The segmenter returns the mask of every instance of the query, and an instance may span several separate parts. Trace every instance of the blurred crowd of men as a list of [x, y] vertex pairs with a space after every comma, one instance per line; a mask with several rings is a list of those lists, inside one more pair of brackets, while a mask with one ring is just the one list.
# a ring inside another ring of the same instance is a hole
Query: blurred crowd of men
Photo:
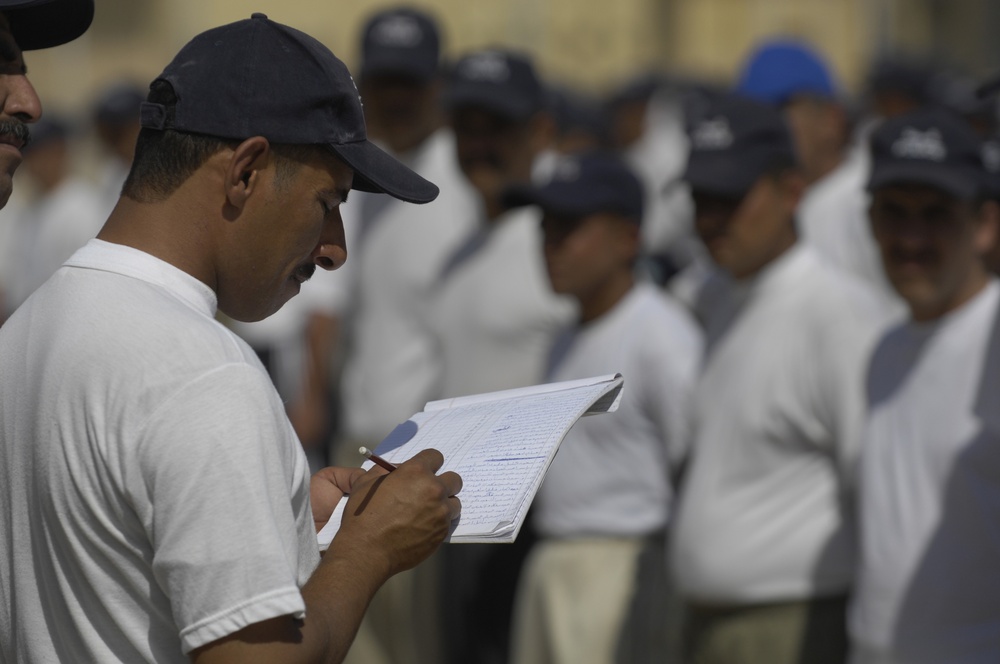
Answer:
[[[602, 98], [544, 78], [529, 54], [497, 46], [447, 58], [447, 42], [434, 15], [402, 6], [373, 14], [362, 28], [357, 79], [370, 138], [442, 190], [436, 201], [419, 207], [357, 191], [343, 208], [349, 260], [337, 273], [319, 272], [287, 306], [259, 324], [225, 321], [257, 351], [286, 404], [287, 413], [313, 465], [359, 465], [358, 445], [371, 448], [429, 400], [617, 372], [626, 376], [621, 412], [578, 424], [567, 437], [537, 497], [530, 523], [514, 546], [446, 546], [422, 566], [391, 579], [377, 595], [347, 661], [357, 664], [494, 664], [689, 662], [693, 664], [994, 662], [1000, 648], [1000, 285], [997, 281], [1000, 180], [997, 103], [966, 78], [912, 58], [885, 58], [873, 63], [862, 94], [848, 95], [820, 53], [804, 42], [774, 38], [750, 51], [732, 83], [642, 73]], [[0, 214], [0, 322], [98, 231], [118, 197], [137, 134], [143, 87], [121, 82], [101, 92], [84, 115], [50, 114], [33, 126], [14, 199]]]

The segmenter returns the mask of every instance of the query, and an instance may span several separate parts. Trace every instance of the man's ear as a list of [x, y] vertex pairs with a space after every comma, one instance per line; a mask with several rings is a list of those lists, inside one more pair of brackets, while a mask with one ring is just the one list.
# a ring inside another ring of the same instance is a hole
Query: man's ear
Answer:
[[246, 202], [256, 189], [259, 182], [259, 172], [273, 156], [268, 140], [260, 135], [246, 139], [233, 150], [226, 168], [224, 185], [227, 202], [238, 210], [242, 210]]
[[529, 124], [530, 138], [532, 149], [536, 154], [552, 146], [556, 138], [557, 130], [554, 117], [548, 111], [538, 111], [529, 120]]
[[989, 254], [994, 250], [1000, 238], [1000, 206], [996, 201], [990, 200], [981, 204], [979, 212], [979, 222], [974, 239], [977, 253], [982, 256]]
[[779, 190], [782, 194], [786, 205], [793, 215], [804, 194], [807, 187], [804, 175], [798, 168], [792, 168], [780, 174], [777, 178], [777, 185]]

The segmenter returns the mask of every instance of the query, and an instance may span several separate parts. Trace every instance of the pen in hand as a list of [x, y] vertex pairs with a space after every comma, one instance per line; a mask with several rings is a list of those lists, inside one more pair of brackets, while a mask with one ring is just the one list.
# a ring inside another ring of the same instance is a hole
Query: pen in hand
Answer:
[[359, 448], [359, 452], [374, 463], [391, 472], [395, 470], [396, 466], [375, 454], [365, 447], [363, 446]]

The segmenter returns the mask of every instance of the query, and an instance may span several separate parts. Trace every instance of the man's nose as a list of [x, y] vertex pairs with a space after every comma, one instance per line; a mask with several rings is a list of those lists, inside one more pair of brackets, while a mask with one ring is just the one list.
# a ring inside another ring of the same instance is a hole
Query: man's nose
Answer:
[[318, 245], [314, 250], [312, 258], [314, 263], [319, 267], [326, 270], [335, 270], [343, 266], [347, 259], [346, 239], [340, 210], [338, 209], [330, 213], [330, 218], [325, 226], [323, 234]]
[[40, 119], [42, 112], [41, 103], [33, 86], [24, 74], [9, 74], [0, 76], [0, 97], [2, 97], [2, 106], [3, 115], [10, 117], [15, 117], [25, 122], [34, 122]]

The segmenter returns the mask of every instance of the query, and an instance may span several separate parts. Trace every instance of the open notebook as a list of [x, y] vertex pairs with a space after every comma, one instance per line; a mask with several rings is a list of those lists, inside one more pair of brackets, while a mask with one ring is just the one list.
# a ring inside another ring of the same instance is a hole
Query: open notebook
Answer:
[[[431, 447], [441, 451], [445, 460], [440, 472], [455, 471], [463, 477], [463, 489], [458, 495], [462, 502], [462, 515], [454, 522], [449, 542], [513, 542], [522, 526], [528, 509], [561, 442], [574, 423], [583, 415], [616, 411], [620, 402], [623, 383], [622, 374], [616, 374], [429, 402], [424, 409], [399, 426], [382, 441], [375, 452], [390, 462], [401, 463], [423, 449]], [[345, 496], [318, 537], [320, 548], [325, 550], [338, 530], [346, 502]], [[364, 467], [369, 468], [373, 464], [366, 460]]]

